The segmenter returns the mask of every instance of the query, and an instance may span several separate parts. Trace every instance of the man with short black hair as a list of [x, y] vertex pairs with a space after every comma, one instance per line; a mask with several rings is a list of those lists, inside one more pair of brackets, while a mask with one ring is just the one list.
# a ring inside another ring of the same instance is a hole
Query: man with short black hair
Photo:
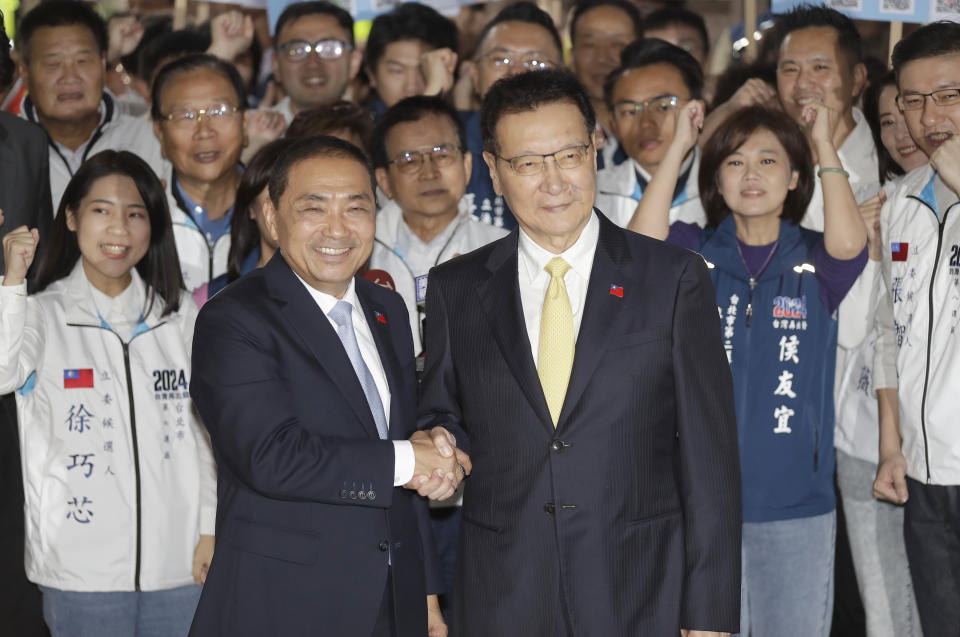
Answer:
[[438, 95], [451, 89], [457, 61], [457, 29], [455, 24], [430, 7], [414, 2], [407, 2], [400, 5], [392, 11], [378, 16], [374, 19], [367, 41], [364, 56], [364, 69], [376, 94], [372, 102], [375, 119], [379, 118], [385, 110], [404, 98], [419, 95]]
[[446, 431], [416, 432], [416, 388], [413, 351], [404, 303], [396, 294], [355, 275], [369, 257], [373, 245], [376, 209], [372, 170], [362, 150], [340, 139], [323, 136], [298, 140], [280, 155], [269, 178], [269, 197], [264, 204], [265, 229], [280, 246], [270, 262], [222, 290], [203, 307], [196, 322], [191, 393], [210, 435], [218, 467], [217, 547], [190, 632], [195, 635], [314, 635], [398, 637], [447, 634], [435, 595], [441, 586], [425, 506], [417, 494], [443, 500], [470, 470], [469, 458], [459, 451]]
[[105, 149], [128, 150], [137, 153], [158, 175], [164, 173], [158, 140], [151, 134], [149, 122], [126, 114], [117, 108], [116, 102], [105, 90], [107, 36], [105, 23], [88, 4], [66, 0], [40, 3], [22, 18], [19, 28], [20, 59], [19, 69], [29, 92], [23, 103], [21, 116], [43, 126], [49, 138], [50, 189], [53, 206], [58, 207], [63, 192], [71, 177], [87, 157]]
[[[851, 19], [836, 10], [823, 6], [804, 5], [777, 16], [775, 30], [780, 43], [777, 64], [777, 90], [783, 109], [809, 133], [810, 127], [804, 126], [801, 115], [805, 104], [810, 101], [820, 102], [837, 113], [833, 139], [858, 203], [877, 194], [879, 186], [877, 153], [869, 125], [861, 111], [853, 106], [866, 84], [866, 68], [862, 61], [862, 47], [860, 35]], [[817, 231], [823, 231], [823, 204], [822, 187], [818, 178], [813, 198], [801, 225]], [[818, 163], [815, 144], [811, 144], [814, 162]]]
[[390, 199], [383, 204], [378, 214], [376, 240], [369, 268], [383, 270], [390, 274], [396, 290], [405, 300], [410, 317], [415, 353], [421, 354], [428, 272], [431, 268], [458, 255], [467, 253], [507, 234], [506, 230], [482, 223], [473, 214], [471, 199], [466, 196], [466, 187], [474, 158], [466, 148], [466, 137], [464, 127], [455, 109], [439, 97], [418, 96], [405, 99], [388, 109], [374, 131], [373, 161], [379, 186]]
[[655, 10], [648, 15], [645, 20], [645, 38], [658, 38], [681, 48], [695, 58], [706, 75], [710, 48], [708, 34], [703, 17], [696, 13], [680, 6], [671, 6]]
[[923, 632], [927, 635], [955, 635], [960, 624], [960, 469], [960, 430], [957, 426], [960, 379], [960, 119], [960, 23], [938, 22], [919, 28], [896, 45], [892, 58], [899, 91], [897, 100], [912, 138], [929, 157], [931, 163], [906, 175], [881, 209], [883, 283], [887, 293], [878, 315], [881, 328], [874, 371], [880, 409], [880, 463], [874, 487], [875, 496], [904, 506], [904, 536]]
[[[630, 43], [643, 37], [643, 24], [636, 6], [627, 0], [583, 0], [575, 5], [570, 21], [571, 55], [571, 67], [590, 95], [600, 125], [607, 139], [601, 153], [604, 165], [614, 161], [614, 155], [619, 147], [616, 139], [611, 132], [611, 114], [604, 99], [604, 80], [620, 63], [621, 53]], [[627, 157], [621, 152], [616, 163], [621, 163]]]
[[308, 107], [331, 104], [341, 99], [349, 84], [360, 70], [362, 57], [355, 47], [352, 18], [347, 11], [326, 0], [313, 0], [288, 5], [277, 19], [274, 36], [273, 74], [287, 95], [272, 109], [283, 114], [288, 126], [297, 113]]
[[722, 345], [713, 287], [702, 258], [690, 252], [621, 229], [595, 210], [597, 124], [589, 96], [573, 75], [558, 71], [520, 74], [494, 84], [485, 98], [483, 112], [484, 161], [520, 225], [503, 239], [432, 269], [427, 293], [426, 364], [421, 388], [420, 427], [448, 427], [462, 448], [473, 451], [474, 471], [465, 489], [451, 626], [456, 637], [539, 636], [711, 635], [735, 632], [739, 624], [741, 498], [732, 380]]
[[[478, 40], [475, 57], [470, 69], [474, 89], [481, 100], [496, 80], [524, 72], [561, 68], [563, 64], [562, 43], [558, 32], [550, 16], [531, 2], [522, 1], [505, 6], [484, 28]], [[473, 196], [474, 213], [481, 221], [510, 230], [516, 226], [516, 220], [501, 196], [494, 192], [489, 170], [478, 161], [474, 163], [467, 193]], [[476, 158], [483, 152], [480, 124], [482, 111], [466, 111], [461, 113], [466, 128], [468, 149]]]
[[[629, 160], [618, 165], [605, 166], [598, 174], [598, 206], [617, 224], [627, 227], [647, 186], [666, 155], [675, 132], [678, 112], [690, 100], [702, 100], [703, 78], [700, 67], [691, 55], [678, 47], [658, 39], [644, 39], [628, 46], [622, 54], [622, 64], [608, 76], [605, 86], [605, 100], [612, 114], [612, 128]], [[683, 160], [673, 197], [669, 222], [681, 221], [705, 226], [706, 218], [699, 196], [698, 180], [700, 149], [695, 145]]]

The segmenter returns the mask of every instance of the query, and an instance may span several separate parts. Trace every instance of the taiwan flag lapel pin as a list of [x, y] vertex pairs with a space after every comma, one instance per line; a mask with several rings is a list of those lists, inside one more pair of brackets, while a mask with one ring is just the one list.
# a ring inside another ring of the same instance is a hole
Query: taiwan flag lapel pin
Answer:
[[624, 292], [622, 286], [614, 284], [610, 284], [609, 292], [610, 294], [619, 298], [623, 298]]
[[386, 326], [387, 322], [385, 315], [381, 312], [375, 310], [374, 312], [376, 320], [380, 323], [385, 324]]

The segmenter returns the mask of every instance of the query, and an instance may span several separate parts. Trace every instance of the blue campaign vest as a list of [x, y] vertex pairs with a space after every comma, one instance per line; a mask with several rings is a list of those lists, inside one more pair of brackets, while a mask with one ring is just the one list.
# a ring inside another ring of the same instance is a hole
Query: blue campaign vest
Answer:
[[[837, 322], [820, 301], [820, 287], [812, 265], [814, 248], [823, 235], [782, 221], [777, 250], [751, 292], [748, 275], [738, 253], [732, 214], [714, 230], [703, 231], [699, 251], [708, 263], [716, 291], [723, 340], [733, 373], [742, 478], [744, 522], [760, 522], [816, 516], [832, 511], [836, 506], [833, 482], [834, 466], [833, 440], [834, 418], [833, 394], [837, 340]], [[748, 304], [753, 305], [749, 328], [746, 317]]]
[[488, 167], [483, 157], [481, 119], [481, 111], [458, 111], [464, 124], [467, 142], [467, 149], [471, 152], [473, 160], [471, 173], [467, 188], [467, 194], [473, 196], [474, 209], [472, 214], [485, 223], [510, 230], [517, 226], [517, 221], [502, 196], [495, 194]]

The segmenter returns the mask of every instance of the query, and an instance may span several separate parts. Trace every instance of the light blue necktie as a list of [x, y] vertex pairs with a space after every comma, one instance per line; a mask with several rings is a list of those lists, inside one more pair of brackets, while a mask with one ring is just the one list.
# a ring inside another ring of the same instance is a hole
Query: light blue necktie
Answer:
[[379, 434], [381, 439], [388, 439], [388, 428], [384, 410], [380, 395], [371, 372], [365, 363], [360, 352], [352, 322], [352, 303], [340, 300], [329, 313], [329, 317], [338, 325], [338, 335], [351, 362], [365, 395]]

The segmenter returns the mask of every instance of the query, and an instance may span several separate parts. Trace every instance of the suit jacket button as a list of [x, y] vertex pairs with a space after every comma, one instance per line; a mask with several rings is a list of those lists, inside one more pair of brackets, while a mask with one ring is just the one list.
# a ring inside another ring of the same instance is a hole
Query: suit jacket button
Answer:
[[351, 499], [355, 499], [357, 498], [357, 494], [356, 491], [352, 490], [350, 490], [349, 493], [349, 498]]
[[376, 499], [376, 494], [374, 490], [371, 490], [367, 492], [367, 499], [371, 501]]
[[384, 540], [379, 545], [379, 549], [384, 552], [388, 551], [390, 547], [390, 545], [388, 541]]
[[340, 492], [340, 498], [342, 499], [346, 499], [348, 496], [348, 492], [346, 489], [342, 489]]
[[360, 500], [366, 500], [367, 496], [367, 492], [362, 490], [360, 490], [357, 495]]
[[563, 451], [564, 447], [564, 443], [559, 440], [554, 440], [551, 445], [551, 449], [555, 452], [559, 453]]
[[544, 510], [549, 514], [554, 514], [555, 510], [555, 506], [553, 502], [547, 502], [544, 506]]

